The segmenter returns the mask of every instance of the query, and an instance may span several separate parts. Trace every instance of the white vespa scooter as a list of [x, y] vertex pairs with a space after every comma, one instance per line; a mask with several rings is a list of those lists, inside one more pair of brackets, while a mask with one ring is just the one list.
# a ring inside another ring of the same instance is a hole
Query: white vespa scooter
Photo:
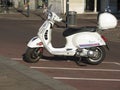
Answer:
[[46, 48], [52, 55], [65, 56], [71, 56], [81, 58], [81, 57], [85, 57], [88, 63], [94, 65], [100, 64], [104, 59], [106, 54], [104, 45], [105, 46], [107, 46], [105, 40], [106, 39], [97, 32], [97, 31], [105, 29], [115, 28], [117, 25], [117, 20], [112, 14], [105, 12], [107, 13], [103, 13], [99, 16], [98, 27], [96, 28], [86, 27], [82, 27], [78, 29], [69, 28], [63, 32], [63, 34], [66, 40], [66, 44], [65, 47], [61, 48], [54, 48], [51, 43], [51, 40], [52, 28], [54, 25], [55, 21], [59, 22], [62, 21], [62, 17], [61, 19], [56, 13], [52, 12], [49, 9], [48, 13], [48, 17], [47, 19], [40, 28], [38, 32], [38, 35], [32, 38], [29, 42], [27, 46], [29, 47], [27, 49], [24, 56], [26, 61], [32, 63], [38, 62], [41, 57], [43, 53], [43, 48]]

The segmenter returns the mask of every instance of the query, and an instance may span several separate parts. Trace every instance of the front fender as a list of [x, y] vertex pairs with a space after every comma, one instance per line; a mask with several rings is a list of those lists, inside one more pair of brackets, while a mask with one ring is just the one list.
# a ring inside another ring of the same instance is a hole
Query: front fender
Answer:
[[27, 46], [31, 48], [43, 47], [43, 44], [38, 36], [33, 37], [28, 43]]

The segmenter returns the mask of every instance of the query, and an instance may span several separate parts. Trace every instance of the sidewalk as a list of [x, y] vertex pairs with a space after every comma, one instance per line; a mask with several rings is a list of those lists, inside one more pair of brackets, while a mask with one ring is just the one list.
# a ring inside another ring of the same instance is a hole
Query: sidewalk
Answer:
[[24, 66], [25, 65], [18, 63], [20, 62], [13, 61], [8, 58], [7, 58], [0, 56], [0, 90], [76, 90], [76, 89], [61, 82], [53, 79], [40, 72], [29, 68], [30, 67]]
[[[20, 20], [41, 20], [41, 15], [42, 15], [46, 16], [42, 13], [43, 11], [39, 9], [35, 11], [31, 11], [30, 14], [29, 18], [28, 16], [27, 18], [27, 12], [25, 11], [19, 10], [18, 8], [18, 10], [14, 8], [14, 9], [9, 10], [9, 13], [3, 13], [5, 12], [1, 13], [0, 14], [0, 20], [1, 18], [6, 19]], [[77, 15], [77, 19], [97, 19], [97, 15], [99, 14], [95, 13], [92, 13], [88, 12], [90, 13], [78, 14]], [[120, 18], [120, 14], [113, 14], [119, 19]]]
[[[13, 9], [8, 11], [10, 12], [8, 13], [3, 13], [5, 12], [1, 13], [0, 14], [0, 19], [6, 19], [19, 20], [41, 20], [42, 19], [41, 16], [42, 15], [46, 16], [42, 13], [42, 9], [41, 11], [40, 9], [35, 11], [31, 11], [29, 15], [31, 16], [27, 17], [27, 12], [25, 11], [19, 10], [15, 9], [17, 10]], [[78, 20], [79, 19], [81, 18], [84, 19], [97, 19], [97, 14], [91, 14], [87, 13], [89, 14], [85, 13], [87, 14], [83, 14], [77, 15]]]

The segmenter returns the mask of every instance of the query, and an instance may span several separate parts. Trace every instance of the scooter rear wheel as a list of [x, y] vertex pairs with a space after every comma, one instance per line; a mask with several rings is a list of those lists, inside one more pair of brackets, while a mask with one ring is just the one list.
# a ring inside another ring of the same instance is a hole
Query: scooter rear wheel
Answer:
[[96, 52], [98, 53], [94, 56], [96, 57], [87, 57], [87, 62], [92, 65], [97, 65], [101, 63], [105, 58], [106, 54], [105, 48], [103, 46], [97, 47], [96, 47], [88, 49], [94, 52]]
[[26, 53], [24, 55], [24, 61], [31, 63], [35, 63], [38, 62], [41, 57], [42, 57], [43, 53], [43, 48], [27, 48]]

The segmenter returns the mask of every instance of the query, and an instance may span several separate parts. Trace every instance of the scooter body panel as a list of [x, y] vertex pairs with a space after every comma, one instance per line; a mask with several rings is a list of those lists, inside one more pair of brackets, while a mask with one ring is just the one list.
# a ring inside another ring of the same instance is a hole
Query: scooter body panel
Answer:
[[43, 47], [43, 44], [38, 36], [33, 37], [28, 43], [27, 46], [31, 48]]
[[45, 46], [45, 44], [48, 45], [51, 41], [51, 35], [52, 29], [51, 31], [52, 22], [51, 22], [48, 20], [47, 19], [39, 29], [38, 34], [37, 34], [40, 39], [44, 44]]
[[96, 32], [80, 32], [82, 33], [78, 33], [74, 35], [72, 40], [74, 41], [72, 41], [75, 46], [81, 48], [87, 48], [91, 47], [100, 46], [106, 45], [105, 41], [101, 38], [100, 34], [99, 34]]

